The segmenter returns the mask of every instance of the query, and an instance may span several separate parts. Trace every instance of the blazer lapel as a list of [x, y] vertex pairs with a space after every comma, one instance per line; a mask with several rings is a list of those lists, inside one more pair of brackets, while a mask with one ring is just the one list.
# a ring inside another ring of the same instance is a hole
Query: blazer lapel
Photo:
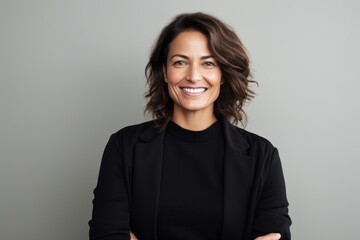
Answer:
[[243, 134], [244, 131], [234, 126], [227, 121], [223, 119], [223, 126], [225, 143], [224, 160], [224, 194], [223, 217], [223, 226], [220, 239], [228, 240], [231, 239], [243, 239], [243, 233], [245, 232], [247, 224], [247, 211], [251, 192], [254, 167], [255, 161], [252, 161], [252, 157], [247, 155], [247, 150], [249, 147], [247, 140]]
[[135, 229], [139, 229], [141, 233], [141, 236], [136, 236], [140, 239], [156, 239], [156, 225], [158, 201], [160, 189], [161, 172], [163, 155], [163, 141], [164, 133], [157, 133], [155, 128], [151, 126], [142, 133], [139, 137], [140, 142], [135, 147], [135, 153], [133, 165], [133, 177], [132, 210], [132, 224]]

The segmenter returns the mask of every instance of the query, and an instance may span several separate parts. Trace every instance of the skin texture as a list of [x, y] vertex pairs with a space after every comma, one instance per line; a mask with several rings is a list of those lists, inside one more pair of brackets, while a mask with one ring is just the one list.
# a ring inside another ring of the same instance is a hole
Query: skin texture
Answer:
[[222, 83], [221, 76], [221, 70], [208, 48], [207, 39], [205, 35], [199, 32], [193, 31], [187, 31], [181, 33], [171, 42], [166, 67], [166, 80], [170, 96], [174, 102], [174, 108], [172, 120], [183, 127], [192, 130], [204, 130], [217, 120], [216, 119], [213, 110], [215, 101], [218, 97], [220, 92], [220, 87]]
[[[207, 39], [205, 35], [196, 31], [187, 31], [181, 33], [171, 42], [165, 72], [166, 78], [165, 80], [168, 86], [169, 95], [174, 100], [174, 108], [172, 120], [179, 125], [184, 128], [197, 131], [205, 129], [215, 122], [216, 118], [214, 114], [214, 103], [219, 95], [222, 82], [221, 70], [216, 61], [212, 56], [208, 48]], [[254, 240], [277, 240], [281, 238], [280, 234], [276, 233], [272, 233], [257, 238]], [[131, 240], [138, 240], [134, 234], [130, 232]], [[205, 91], [193, 92], [195, 89], [206, 89]], [[184, 88], [193, 90], [186, 91]]]
[[270, 233], [272, 234], [267, 234], [267, 235], [256, 238], [255, 240], [279, 240], [281, 237], [282, 236], [278, 233]]
[[130, 240], [138, 240], [138, 239], [131, 231], [130, 234]]

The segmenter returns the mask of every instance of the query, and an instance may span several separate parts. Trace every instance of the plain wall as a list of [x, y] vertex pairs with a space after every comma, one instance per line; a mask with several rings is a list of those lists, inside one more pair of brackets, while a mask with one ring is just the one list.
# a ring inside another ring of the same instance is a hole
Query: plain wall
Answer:
[[71, 239], [87, 239], [92, 206], [92, 191], [96, 184], [101, 155], [110, 134], [127, 125], [145, 121], [143, 113], [145, 84], [144, 70], [152, 44], [163, 26], [179, 13], [201, 11], [213, 14], [233, 26], [250, 53], [255, 78], [260, 84], [255, 89], [257, 96], [247, 107], [249, 122], [247, 129], [267, 138], [280, 150], [288, 190], [293, 239], [358, 239], [358, 220], [360, 196], [359, 180], [360, 118], [359, 108], [360, 70], [359, 64], [360, 48], [360, 6], [359, 1], [342, 0], [262, 1], [152, 1], [78, 0], [56, 1], [0, 0], [0, 239], [8, 240]]

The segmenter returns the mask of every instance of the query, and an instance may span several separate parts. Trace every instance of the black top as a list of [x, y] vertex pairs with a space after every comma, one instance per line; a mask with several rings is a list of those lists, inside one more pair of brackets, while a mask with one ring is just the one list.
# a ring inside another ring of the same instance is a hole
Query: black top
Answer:
[[157, 222], [159, 240], [194, 239], [205, 239], [207, 240], [218, 239], [222, 225], [223, 215], [223, 163], [224, 143], [221, 123], [218, 121], [203, 131], [192, 131], [184, 129], [172, 122], [168, 124], [164, 137], [164, 155], [162, 169]]
[[[130, 240], [129, 232], [131, 231], [141, 240], [158, 240], [158, 220], [162, 221], [159, 217], [158, 210], [163, 211], [165, 207], [158, 209], [160, 193], [162, 171], [162, 164], [164, 160], [164, 153], [163, 149], [165, 142], [165, 131], [160, 131], [154, 127], [154, 122], [150, 121], [140, 124], [126, 127], [115, 133], [110, 137], [103, 154], [97, 185], [94, 191], [93, 209], [89, 235], [91, 240]], [[291, 240], [290, 230], [291, 220], [288, 213], [288, 204], [283, 174], [278, 150], [266, 139], [257, 135], [235, 126], [225, 120], [220, 120], [223, 133], [224, 149], [223, 207], [221, 236], [219, 240], [239, 239], [246, 240], [251, 240], [271, 232], [280, 232], [283, 240]], [[184, 183], [179, 186], [188, 186], [187, 174], [181, 177]], [[207, 204], [211, 200], [220, 194], [214, 194], [202, 204]], [[188, 231], [188, 227], [184, 226], [183, 232]], [[207, 231], [214, 231], [213, 228], [207, 227]], [[164, 197], [161, 197], [160, 201], [164, 202]], [[181, 237], [187, 234], [182, 232]], [[182, 239], [195, 239], [186, 237]], [[188, 221], [194, 221], [189, 217]]]

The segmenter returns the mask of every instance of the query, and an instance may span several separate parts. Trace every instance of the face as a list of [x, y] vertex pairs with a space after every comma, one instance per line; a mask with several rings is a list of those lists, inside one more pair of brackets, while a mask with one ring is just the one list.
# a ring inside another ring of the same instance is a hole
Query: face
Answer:
[[181, 113], [197, 112], [198, 111], [207, 112], [213, 115], [214, 103], [218, 97], [220, 92], [221, 80], [221, 70], [216, 61], [213, 57], [208, 48], [207, 37], [202, 33], [195, 31], [187, 31], [181, 33], [171, 42], [168, 55], [165, 76], [166, 74], [165, 80], [167, 83], [170, 96], [174, 102], [174, 114]]

